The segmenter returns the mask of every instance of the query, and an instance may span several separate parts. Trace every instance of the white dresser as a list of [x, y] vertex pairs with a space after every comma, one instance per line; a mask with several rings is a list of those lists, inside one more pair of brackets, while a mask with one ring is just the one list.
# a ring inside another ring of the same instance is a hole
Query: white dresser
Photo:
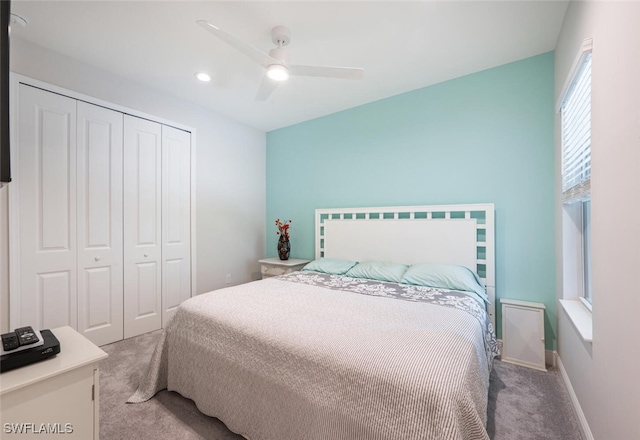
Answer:
[[84, 440], [97, 440], [99, 436], [99, 362], [108, 356], [105, 352], [70, 327], [68, 326], [50, 330], [59, 341], [61, 351], [56, 357], [0, 374], [0, 425], [4, 436], [21, 440], [57, 438]]
[[310, 262], [310, 260], [300, 259], [295, 259], [281, 260], [277, 258], [268, 258], [259, 260], [261, 268], [262, 279], [282, 275], [301, 270], [304, 266]]
[[502, 361], [546, 371], [545, 356], [544, 315], [545, 308], [544, 304], [518, 300], [500, 299], [502, 307], [502, 338], [503, 344], [501, 357]]

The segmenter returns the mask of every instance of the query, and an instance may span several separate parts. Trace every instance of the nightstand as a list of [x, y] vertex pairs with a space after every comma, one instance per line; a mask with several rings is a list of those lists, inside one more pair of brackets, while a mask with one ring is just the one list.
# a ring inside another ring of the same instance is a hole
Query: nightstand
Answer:
[[260, 259], [262, 279], [282, 275], [301, 270], [304, 266], [310, 262], [310, 260], [298, 259], [281, 260], [277, 257], [273, 258]]
[[[40, 437], [37, 429], [43, 424], [52, 427], [57, 430], [41, 438], [53, 438], [86, 440], [99, 438], [99, 362], [108, 357], [106, 353], [69, 326], [53, 329], [52, 332], [60, 343], [61, 352], [52, 358], [3, 373], [0, 388], [1, 415], [0, 420], [6, 434], [15, 434], [16, 439], [34, 439]], [[36, 431], [25, 431], [27, 435], [17, 435], [19, 431], [10, 429], [14, 426], [23, 427], [36, 426]], [[57, 436], [53, 434], [67, 434]]]
[[544, 316], [545, 305], [540, 303], [507, 299], [501, 299], [502, 311], [502, 337], [503, 343], [501, 359], [502, 361], [529, 367], [546, 372], [545, 357]]

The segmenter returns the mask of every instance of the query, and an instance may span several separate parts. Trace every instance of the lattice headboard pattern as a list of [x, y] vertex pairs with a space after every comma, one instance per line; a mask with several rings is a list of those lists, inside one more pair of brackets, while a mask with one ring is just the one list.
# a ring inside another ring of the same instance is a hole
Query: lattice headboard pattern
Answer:
[[485, 284], [491, 304], [488, 310], [495, 328], [495, 249], [494, 204], [469, 204], [465, 205], [444, 205], [317, 209], [315, 215], [316, 258], [322, 257], [348, 259], [360, 261], [371, 260], [390, 261], [407, 264], [423, 262], [458, 264], [468, 267], [477, 273]]

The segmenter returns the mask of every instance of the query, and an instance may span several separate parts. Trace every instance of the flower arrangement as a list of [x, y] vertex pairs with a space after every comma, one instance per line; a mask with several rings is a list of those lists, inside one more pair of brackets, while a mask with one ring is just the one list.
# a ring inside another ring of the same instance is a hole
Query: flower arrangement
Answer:
[[287, 241], [290, 238], [288, 230], [289, 230], [291, 224], [291, 220], [288, 220], [284, 222], [281, 222], [280, 219], [276, 219], [275, 223], [278, 229], [277, 234], [278, 235], [285, 238]]

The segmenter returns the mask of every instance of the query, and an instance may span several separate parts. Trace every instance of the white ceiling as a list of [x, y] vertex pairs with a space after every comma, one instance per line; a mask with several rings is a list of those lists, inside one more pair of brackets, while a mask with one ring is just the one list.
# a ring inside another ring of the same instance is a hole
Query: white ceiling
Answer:
[[[27, 27], [12, 26], [12, 36], [22, 38], [84, 62], [216, 111], [261, 130], [268, 131], [332, 113], [552, 50], [555, 46], [567, 5], [566, 1], [416, 1], [408, 2], [386, 1], [366, 2], [362, 1], [206, 2], [176, 1], [37, 1], [13, 0], [12, 11], [28, 20]], [[293, 77], [277, 89], [267, 102], [254, 101], [264, 69], [195, 24], [200, 19], [207, 20], [240, 39], [266, 52], [274, 47], [269, 32], [275, 25], [285, 25], [291, 29], [290, 62], [297, 64], [361, 67], [365, 68], [364, 79], [359, 81], [309, 77]], [[207, 71], [214, 77], [210, 83], [200, 83], [193, 75], [199, 71]]]

